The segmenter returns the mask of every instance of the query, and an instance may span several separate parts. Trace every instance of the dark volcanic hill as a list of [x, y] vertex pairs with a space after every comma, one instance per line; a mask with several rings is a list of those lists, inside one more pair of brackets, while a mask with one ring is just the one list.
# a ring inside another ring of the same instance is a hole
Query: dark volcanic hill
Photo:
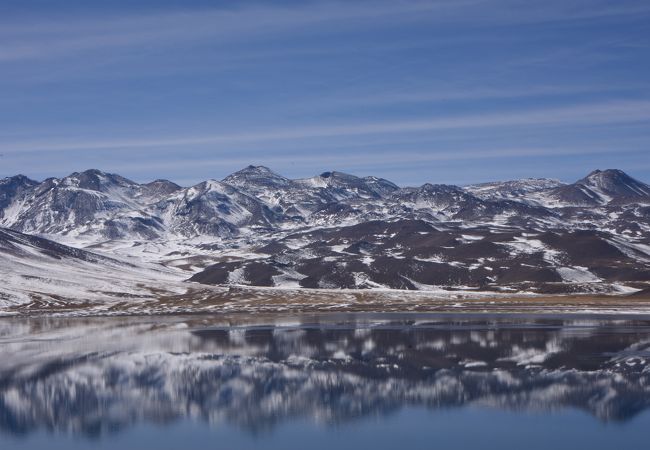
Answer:
[[588, 206], [610, 204], [650, 203], [650, 186], [632, 178], [622, 171], [609, 169], [604, 171], [595, 170], [586, 177], [572, 184], [558, 187], [549, 192], [550, 197], [562, 203], [571, 204], [579, 206]]

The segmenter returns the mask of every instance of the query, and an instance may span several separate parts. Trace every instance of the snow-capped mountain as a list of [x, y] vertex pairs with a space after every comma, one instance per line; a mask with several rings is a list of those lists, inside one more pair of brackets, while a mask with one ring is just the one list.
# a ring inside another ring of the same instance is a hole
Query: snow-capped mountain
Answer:
[[633, 203], [650, 203], [650, 186], [632, 178], [622, 171], [610, 169], [605, 171], [595, 170], [586, 177], [572, 184], [558, 187], [548, 192], [548, 197], [561, 205], [590, 206], [599, 205], [621, 205]]
[[214, 180], [209, 180], [191, 187], [177, 191], [150, 207], [168, 228], [179, 235], [192, 237], [201, 235], [224, 236], [236, 235], [241, 227], [256, 227], [271, 228], [282, 219], [281, 215], [273, 211], [257, 198], [242, 192], [232, 185]]
[[326, 172], [310, 178], [292, 180], [277, 174], [265, 167], [251, 165], [223, 179], [224, 183], [234, 186], [254, 196], [263, 202], [269, 207], [291, 219], [305, 222], [313, 213], [326, 210], [333, 205], [338, 205], [345, 202], [363, 199], [372, 200], [380, 199], [399, 189], [396, 185], [386, 180], [375, 177], [368, 177], [362, 178], [339, 172]]
[[293, 181], [272, 171], [268, 167], [248, 165], [249, 166], [228, 176], [222, 180], [224, 183], [244, 190], [268, 202], [272, 202], [275, 197], [273, 194], [277, 192], [282, 192], [290, 189], [294, 185]]
[[157, 238], [160, 227], [155, 218], [148, 214], [143, 206], [142, 198], [149, 200], [156, 197], [155, 190], [148, 185], [140, 185], [118, 175], [104, 173], [97, 170], [89, 170], [81, 173], [74, 173], [61, 179], [53, 178], [47, 179], [41, 183], [29, 182], [13, 196], [12, 201], [4, 210], [0, 224], [22, 232], [49, 235], [89, 235], [96, 238], [116, 238], [126, 236], [141, 238]]
[[486, 183], [468, 186], [464, 189], [483, 199], [508, 199], [535, 202], [548, 207], [566, 207], [575, 206], [579, 207], [609, 205], [621, 205], [635, 203], [650, 204], [650, 186], [635, 179], [620, 170], [614, 169], [603, 170], [595, 170], [585, 177], [571, 184], [566, 184], [554, 179], [526, 179], [501, 182]]
[[0, 180], [0, 226], [113, 256], [128, 257], [135, 263], [144, 260], [176, 268], [193, 281], [212, 284], [322, 288], [363, 288], [480, 290], [490, 292], [630, 292], [646, 288], [650, 280], [650, 186], [618, 170], [596, 171], [570, 185], [551, 179], [526, 179], [467, 186], [428, 184], [417, 187], [401, 187], [378, 177], [361, 177], [333, 171], [302, 179], [290, 179], [261, 166], [249, 166], [219, 181], [210, 180], [185, 188], [164, 179], [142, 184], [94, 169], [40, 182], [20, 176]]
[[20, 210], [21, 205], [16, 200], [21, 197], [23, 193], [38, 185], [38, 182], [30, 179], [22, 175], [18, 175], [13, 177], [7, 178], [0, 180], [0, 219], [12, 220], [11, 215]]
[[335, 198], [339, 200], [353, 198], [380, 198], [384, 197], [398, 189], [396, 185], [387, 180], [375, 177], [366, 177], [362, 178], [339, 172], [334, 171], [332, 172], [324, 172], [317, 176], [296, 181], [299, 186], [308, 188], [312, 187], [322, 189], [330, 193]]

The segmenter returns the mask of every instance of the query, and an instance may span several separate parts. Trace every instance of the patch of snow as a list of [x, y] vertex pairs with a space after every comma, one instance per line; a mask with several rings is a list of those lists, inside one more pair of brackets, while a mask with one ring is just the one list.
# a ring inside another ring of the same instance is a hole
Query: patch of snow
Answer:
[[559, 267], [555, 269], [565, 282], [576, 283], [591, 283], [603, 281], [598, 277], [594, 274], [589, 271], [587, 267], [574, 266], [572, 267]]

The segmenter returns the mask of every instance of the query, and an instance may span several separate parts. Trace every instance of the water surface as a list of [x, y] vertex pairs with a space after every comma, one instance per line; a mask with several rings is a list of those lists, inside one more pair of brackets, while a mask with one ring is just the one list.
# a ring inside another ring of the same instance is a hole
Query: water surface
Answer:
[[340, 314], [285, 317], [198, 316], [154, 318], [20, 318], [0, 320], [0, 449], [144, 448], [265, 448], [272, 449], [313, 448], [412, 448], [604, 448], [645, 445], [650, 427], [650, 317], [477, 315], [393, 314]]

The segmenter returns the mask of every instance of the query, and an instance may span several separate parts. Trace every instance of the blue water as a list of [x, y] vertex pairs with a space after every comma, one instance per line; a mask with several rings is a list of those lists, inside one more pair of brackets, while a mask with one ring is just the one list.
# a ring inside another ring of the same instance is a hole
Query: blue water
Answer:
[[650, 426], [650, 414], [646, 413], [626, 423], [603, 424], [582, 412], [572, 410], [543, 414], [519, 413], [476, 408], [467, 408], [439, 411], [429, 411], [419, 408], [408, 408], [384, 417], [368, 418], [350, 423], [332, 426], [318, 425], [302, 420], [284, 424], [269, 432], [253, 435], [235, 427], [215, 426], [186, 421], [168, 425], [142, 425], [124, 432], [92, 439], [70, 435], [39, 432], [33, 435], [18, 437], [3, 436], [0, 441], [3, 450], [48, 448], [53, 450], [78, 449], [131, 449], [154, 448], [159, 450], [189, 448], [238, 449], [310, 449], [319, 450], [371, 448], [375, 450], [407, 448], [412, 449], [442, 448], [447, 449], [540, 449], [587, 448], [591, 450], [621, 448], [623, 444], [635, 448], [647, 447]]
[[140, 319], [14, 319], [0, 321], [0, 449], [177, 449], [182, 448], [263, 449], [479, 449], [646, 448], [650, 423], [650, 321], [644, 319], [564, 318], [408, 316], [338, 317], [334, 320], [326, 317], [294, 318], [288, 323], [223, 323], [222, 319], [190, 318]]

